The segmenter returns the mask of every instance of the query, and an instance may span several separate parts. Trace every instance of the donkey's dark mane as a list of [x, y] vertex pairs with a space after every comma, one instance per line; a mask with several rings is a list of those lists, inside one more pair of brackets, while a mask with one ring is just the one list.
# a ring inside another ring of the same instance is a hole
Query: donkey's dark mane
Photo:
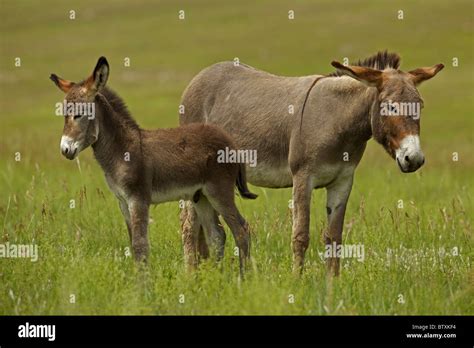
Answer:
[[[390, 53], [386, 51], [380, 51], [373, 55], [363, 60], [360, 60], [356, 63], [350, 65], [373, 68], [373, 69], [382, 70], [390, 68], [393, 69], [398, 69], [400, 65], [401, 58], [398, 54], [394, 52]], [[338, 71], [331, 73], [326, 76], [343, 76], [346, 74], [342, 71]]]
[[123, 99], [116, 93], [109, 88], [105, 87], [99, 91], [107, 100], [110, 105], [122, 122], [127, 126], [134, 129], [141, 129], [137, 123], [133, 118], [126, 105]]
[[[361, 61], [360, 59], [355, 65], [358, 66], [367, 67], [379, 70], [383, 70], [388, 68], [399, 69], [401, 57], [396, 53], [390, 53], [386, 51], [380, 51], [373, 55]], [[304, 110], [310, 93], [315, 84], [322, 78], [327, 77], [335, 77], [346, 76], [346, 72], [341, 70], [336, 70], [338, 71], [316, 78], [312, 83], [307, 92], [302, 106], [301, 113], [300, 128], [300, 132], [302, 126]]]

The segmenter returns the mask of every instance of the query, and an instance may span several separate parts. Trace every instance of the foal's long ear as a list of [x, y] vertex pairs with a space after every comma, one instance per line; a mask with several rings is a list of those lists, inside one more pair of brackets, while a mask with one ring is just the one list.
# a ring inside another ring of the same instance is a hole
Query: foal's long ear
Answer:
[[438, 64], [431, 67], [429, 67], [419, 68], [408, 72], [411, 76], [411, 78], [416, 85], [420, 84], [420, 83], [433, 77], [440, 71], [444, 68], [444, 64]]
[[86, 80], [85, 85], [88, 89], [91, 89], [97, 91], [104, 87], [107, 81], [109, 74], [109, 65], [106, 58], [102, 56], [99, 59], [93, 72], [91, 76]]
[[354, 66], [346, 66], [336, 61], [334, 61], [330, 64], [334, 67], [340, 72], [353, 78], [356, 79], [365, 84], [372, 87], [377, 87], [381, 85], [382, 81], [382, 71], [366, 67]]
[[50, 77], [51, 80], [55, 83], [57, 87], [65, 93], [69, 93], [68, 92], [74, 84], [73, 82], [66, 80], [63, 79], [54, 74], [51, 74]]

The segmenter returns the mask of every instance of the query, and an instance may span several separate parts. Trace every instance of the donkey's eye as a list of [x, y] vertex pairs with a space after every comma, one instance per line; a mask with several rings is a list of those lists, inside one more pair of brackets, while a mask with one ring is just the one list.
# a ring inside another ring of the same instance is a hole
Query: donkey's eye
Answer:
[[74, 118], [76, 120], [82, 117], [82, 115], [75, 115]]

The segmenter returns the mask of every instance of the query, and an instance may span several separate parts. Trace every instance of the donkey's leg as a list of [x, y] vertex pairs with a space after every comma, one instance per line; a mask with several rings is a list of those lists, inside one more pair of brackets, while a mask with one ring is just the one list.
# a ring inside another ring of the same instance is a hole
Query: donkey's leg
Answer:
[[209, 251], [203, 234], [203, 230], [198, 218], [196, 211], [191, 201], [187, 201], [180, 214], [181, 227], [182, 231], [182, 240], [186, 265], [188, 270], [192, 270], [196, 268], [199, 262], [199, 255], [206, 259], [209, 255]]
[[210, 236], [211, 242], [213, 247], [216, 252], [217, 260], [221, 260], [224, 256], [225, 245], [226, 241], [226, 234], [222, 224], [219, 218], [219, 215], [216, 210], [213, 209], [212, 221], [211, 228]]
[[243, 271], [250, 256], [250, 233], [248, 224], [239, 212], [235, 204], [234, 197], [234, 192], [233, 187], [234, 183], [233, 181], [226, 185], [222, 184], [218, 186], [213, 186], [209, 185], [203, 190], [209, 201], [213, 207], [222, 217], [231, 230], [237, 246], [239, 249], [239, 262], [241, 275], [243, 275]]
[[140, 261], [146, 261], [148, 256], [149, 248], [147, 233], [148, 222], [149, 212], [149, 203], [145, 202], [139, 198], [133, 198], [128, 201], [128, 206], [130, 214], [130, 222], [132, 233], [132, 248], [135, 260]]
[[224, 254], [225, 240], [226, 239], [225, 232], [223, 228], [220, 224], [218, 216], [216, 212], [206, 197], [202, 193], [197, 201], [194, 205], [200, 223], [204, 228], [207, 236], [206, 240], [217, 260], [221, 260]]
[[239, 249], [239, 267], [241, 276], [243, 276], [244, 271], [248, 264], [250, 257], [250, 233], [249, 226], [245, 219], [241, 215], [235, 206], [231, 207], [227, 207], [221, 210], [220, 213], [224, 220], [231, 230], [236, 244]]
[[208, 244], [205, 231], [204, 230], [202, 225], [201, 224], [198, 232], [197, 245], [197, 251], [198, 261], [201, 259], [206, 259], [210, 257], [209, 245]]
[[[342, 245], [342, 236], [345, 212], [348, 199], [351, 191], [353, 180], [353, 171], [348, 174], [338, 177], [335, 182], [326, 188], [327, 192], [327, 207], [328, 227], [325, 233], [325, 238], [326, 248], [337, 250], [338, 245]], [[337, 257], [330, 257], [326, 260], [329, 273], [336, 276], [339, 275], [340, 263], [340, 259]]]
[[309, 244], [309, 234], [310, 212], [311, 196], [312, 190], [310, 177], [305, 174], [300, 174], [298, 173], [293, 176], [293, 233], [292, 237], [293, 259], [293, 271], [300, 274], [303, 270], [305, 253]]
[[127, 202], [125, 200], [121, 199], [119, 199], [119, 206], [122, 214], [125, 220], [129, 236], [130, 242], [131, 244], [132, 242], [132, 236], [131, 221], [130, 214]]

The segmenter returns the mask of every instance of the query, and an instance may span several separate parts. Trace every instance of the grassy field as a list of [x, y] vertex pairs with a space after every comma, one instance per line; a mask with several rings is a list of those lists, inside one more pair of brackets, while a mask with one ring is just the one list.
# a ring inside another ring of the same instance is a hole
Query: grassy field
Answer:
[[[0, 258], [0, 314], [288, 314], [292, 315], [433, 314], [474, 314], [472, 201], [474, 89], [473, 42], [473, 1], [271, 1], [157, 1], [0, 1], [0, 243], [36, 244], [40, 255], [37, 262], [19, 258]], [[419, 87], [426, 104], [422, 117], [422, 144], [427, 162], [419, 172], [403, 175], [382, 148], [372, 140], [358, 169], [347, 213], [344, 242], [365, 245], [365, 261], [344, 260], [342, 274], [338, 279], [328, 278], [319, 254], [324, 248], [321, 237], [325, 224], [325, 191], [314, 191], [313, 198], [310, 245], [302, 278], [291, 275], [291, 212], [288, 207], [292, 190], [251, 189], [260, 195], [256, 201], [238, 201], [239, 208], [252, 226], [253, 269], [242, 283], [238, 278], [238, 261], [233, 255], [234, 240], [228, 238], [225, 260], [220, 268], [205, 262], [195, 274], [185, 273], [181, 244], [177, 202], [152, 207], [150, 228], [151, 256], [147, 273], [138, 273], [126, 250], [130, 242], [117, 204], [88, 148], [74, 163], [66, 160], [58, 153], [63, 120], [54, 116], [54, 104], [64, 97], [48, 78], [50, 73], [78, 81], [90, 73], [100, 55], [106, 55], [112, 67], [108, 84], [126, 100], [133, 115], [144, 128], [177, 126], [180, 94], [192, 77], [205, 67], [219, 61], [238, 58], [243, 62], [281, 75], [300, 75], [331, 72], [331, 60], [358, 60], [386, 48], [402, 55], [402, 70], [442, 63], [447, 66], [437, 77]], [[185, 10], [185, 20], [178, 20], [178, 10]], [[295, 10], [295, 20], [288, 20], [288, 10]], [[123, 66], [125, 57], [130, 57], [130, 67]], [[75, 10], [75, 20], [69, 19], [70, 10]], [[17, 57], [21, 58], [21, 67], [14, 66]], [[397, 18], [399, 10], [403, 10], [403, 21]], [[75, 200], [75, 209], [70, 208], [70, 200]], [[453, 153], [458, 153], [458, 161], [453, 161]], [[459, 66], [452, 66], [454, 56]]]

